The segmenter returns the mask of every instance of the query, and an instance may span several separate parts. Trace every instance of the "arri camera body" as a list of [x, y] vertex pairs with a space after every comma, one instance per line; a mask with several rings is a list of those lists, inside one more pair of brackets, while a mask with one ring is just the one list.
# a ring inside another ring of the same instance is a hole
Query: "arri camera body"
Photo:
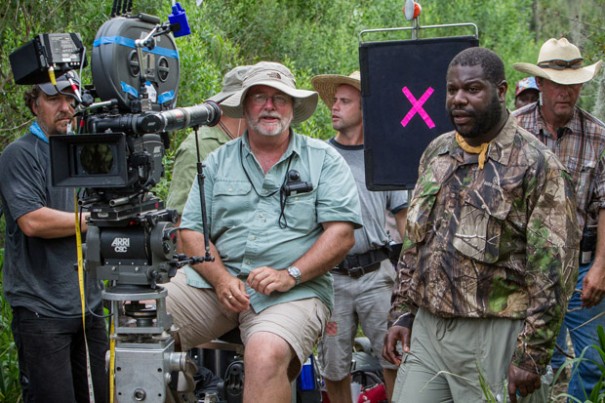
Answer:
[[[85, 248], [85, 266], [87, 274], [105, 282], [104, 299], [110, 302], [114, 332], [111, 336], [115, 341], [115, 378], [116, 394], [120, 402], [137, 402], [192, 401], [192, 395], [175, 390], [176, 381], [170, 374], [177, 372], [192, 375], [192, 369], [185, 353], [176, 353], [170, 330], [172, 324], [165, 305], [166, 291], [160, 285], [169, 281], [179, 267], [198, 258], [177, 257], [175, 253], [176, 237], [176, 212], [164, 209], [164, 203], [150, 191], [164, 175], [162, 160], [169, 143], [168, 133], [173, 130], [219, 123], [221, 112], [217, 105], [210, 102], [190, 107], [175, 108], [179, 79], [179, 56], [174, 37], [187, 21], [161, 23], [159, 18], [147, 15], [122, 15], [113, 17], [101, 26], [94, 40], [91, 61], [93, 84], [77, 91], [77, 133], [63, 136], [50, 136], [51, 173], [54, 186], [84, 188], [78, 200], [81, 207], [90, 212]], [[12, 53], [10, 59], [17, 84], [38, 84], [49, 82], [49, 73], [58, 75], [86, 66], [85, 49], [79, 34], [42, 34]]]

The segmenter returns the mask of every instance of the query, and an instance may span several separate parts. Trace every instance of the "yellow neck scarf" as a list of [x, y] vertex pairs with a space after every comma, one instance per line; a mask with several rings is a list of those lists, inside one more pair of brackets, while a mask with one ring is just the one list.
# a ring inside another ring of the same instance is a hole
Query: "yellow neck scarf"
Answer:
[[458, 144], [465, 152], [473, 154], [479, 154], [478, 163], [480, 169], [483, 169], [486, 160], [486, 156], [489, 144], [489, 142], [483, 143], [479, 146], [473, 146], [469, 145], [461, 135], [456, 131], [455, 138]]

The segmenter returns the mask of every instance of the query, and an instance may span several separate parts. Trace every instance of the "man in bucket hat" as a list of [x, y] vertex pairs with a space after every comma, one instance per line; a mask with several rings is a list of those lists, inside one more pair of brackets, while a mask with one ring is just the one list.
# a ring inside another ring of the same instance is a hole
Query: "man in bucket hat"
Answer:
[[[557, 39], [551, 38], [542, 45], [537, 64], [517, 63], [512, 66], [519, 71], [534, 75], [541, 92], [541, 101], [527, 106], [514, 112], [520, 125], [535, 135], [554, 151], [572, 176], [576, 194], [578, 223], [582, 232], [581, 255], [576, 291], [572, 295], [557, 344], [564, 348], [566, 342], [565, 331], [569, 330], [575, 353], [577, 357], [588, 347], [584, 358], [574, 370], [569, 385], [569, 394], [583, 401], [590, 393], [600, 377], [596, 362], [601, 362], [597, 352], [592, 346], [597, 343], [597, 325], [605, 326], [605, 316], [601, 316], [605, 310], [605, 234], [605, 166], [605, 127], [602, 122], [576, 105], [583, 85], [597, 75], [601, 66], [601, 61], [585, 66], [579, 49], [565, 38]], [[563, 356], [555, 354], [552, 364], [555, 370], [563, 364]], [[601, 234], [597, 245], [597, 233]]]
[[[90, 401], [105, 402], [108, 396], [105, 359], [108, 343], [104, 319], [102, 315], [101, 282], [87, 275], [85, 283], [86, 305], [83, 319], [78, 276], [73, 264], [77, 263], [73, 189], [53, 186], [50, 173], [50, 152], [49, 137], [68, 133], [73, 119], [79, 91], [79, 79], [75, 73], [69, 72], [58, 77], [55, 85], [48, 83], [35, 85], [25, 93], [25, 102], [36, 119], [24, 135], [7, 146], [0, 157], [0, 196], [6, 220], [4, 271], [4, 293], [13, 313], [12, 329], [19, 360], [19, 376], [24, 402], [86, 402]], [[80, 229], [85, 233], [87, 212], [80, 217]], [[87, 381], [87, 361], [90, 365], [93, 391]]]
[[[329, 270], [342, 260], [354, 243], [354, 228], [361, 226], [359, 201], [354, 181], [347, 164], [333, 148], [324, 142], [295, 133], [291, 128], [292, 123], [305, 121], [315, 111], [318, 97], [316, 92], [297, 89], [292, 73], [280, 63], [262, 62], [253, 66], [243, 80], [242, 89], [222, 103], [223, 110], [232, 117], [246, 119], [247, 129], [243, 135], [212, 152], [205, 161], [205, 201], [208, 214], [210, 250], [214, 260], [188, 267], [168, 284], [167, 310], [172, 314], [178, 330], [175, 335], [182, 348], [187, 349], [208, 341], [238, 327], [245, 347], [244, 361], [245, 371], [244, 402], [291, 402], [290, 383], [297, 375], [323, 329], [332, 309], [332, 280]], [[205, 255], [198, 185], [195, 181], [184, 210], [180, 230], [184, 252], [191, 257]]]
[[383, 359], [381, 354], [392, 292], [396, 274], [389, 259], [389, 235], [386, 231], [386, 210], [390, 210], [395, 216], [399, 235], [403, 236], [407, 203], [407, 191], [368, 191], [365, 185], [364, 142], [360, 72], [356, 71], [348, 76], [333, 74], [313, 76], [312, 85], [331, 112], [332, 126], [336, 131], [336, 135], [328, 141], [345, 159], [353, 172], [362, 206], [363, 228], [355, 230], [355, 245], [343, 261], [332, 270], [334, 281], [335, 307], [320, 345], [323, 374], [331, 403], [352, 402], [350, 377], [353, 343], [359, 324], [371, 342], [373, 352], [381, 361], [387, 394], [391, 394], [396, 375], [396, 366]]
[[[239, 118], [233, 118], [223, 114], [218, 124], [212, 127], [206, 126], [201, 127], [197, 136], [195, 132], [191, 131], [179, 146], [175, 154], [172, 178], [166, 203], [167, 208], [175, 209], [179, 215], [178, 224], [180, 224], [180, 220], [192, 183], [196, 176], [197, 151], [199, 147], [200, 158], [202, 161], [215, 149], [229, 141], [241, 135], [246, 128], [244, 120]], [[233, 68], [224, 75], [221, 91], [208, 99], [220, 105], [225, 99], [241, 89], [242, 81], [250, 66], [245, 65]], [[179, 238], [177, 245], [179, 251], [181, 246]]]

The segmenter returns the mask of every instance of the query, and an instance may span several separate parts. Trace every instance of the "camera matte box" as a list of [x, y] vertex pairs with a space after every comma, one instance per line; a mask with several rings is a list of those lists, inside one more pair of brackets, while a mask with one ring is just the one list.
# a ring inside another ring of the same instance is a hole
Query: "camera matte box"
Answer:
[[[124, 187], [128, 185], [127, 149], [126, 137], [123, 133], [109, 133], [105, 134], [85, 135], [56, 135], [50, 137], [51, 178], [53, 186], [62, 187], [110, 188], [118, 187]], [[93, 161], [89, 159], [88, 163], [82, 162], [83, 154], [89, 150], [99, 149], [101, 147], [106, 150], [104, 155], [95, 155]], [[84, 167], [92, 164], [106, 164], [107, 168], [104, 172], [88, 172]]]
[[428, 144], [439, 135], [454, 129], [445, 108], [447, 67], [454, 56], [464, 49], [478, 45], [478, 39], [474, 36], [453, 37], [361, 43], [359, 50], [361, 77], [366, 185], [369, 190], [388, 190], [413, 189], [417, 180], [420, 157]]

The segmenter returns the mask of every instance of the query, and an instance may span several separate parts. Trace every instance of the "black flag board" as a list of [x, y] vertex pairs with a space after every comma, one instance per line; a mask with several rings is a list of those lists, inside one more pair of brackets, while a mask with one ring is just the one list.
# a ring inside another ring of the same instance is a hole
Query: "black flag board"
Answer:
[[362, 92], [366, 185], [369, 190], [384, 190], [413, 189], [418, 176], [418, 164], [423, 151], [429, 143], [439, 135], [454, 128], [445, 110], [446, 86], [446, 74], [449, 63], [456, 54], [479, 43], [477, 36], [457, 36], [452, 37], [374, 42], [360, 42], [359, 50]]

